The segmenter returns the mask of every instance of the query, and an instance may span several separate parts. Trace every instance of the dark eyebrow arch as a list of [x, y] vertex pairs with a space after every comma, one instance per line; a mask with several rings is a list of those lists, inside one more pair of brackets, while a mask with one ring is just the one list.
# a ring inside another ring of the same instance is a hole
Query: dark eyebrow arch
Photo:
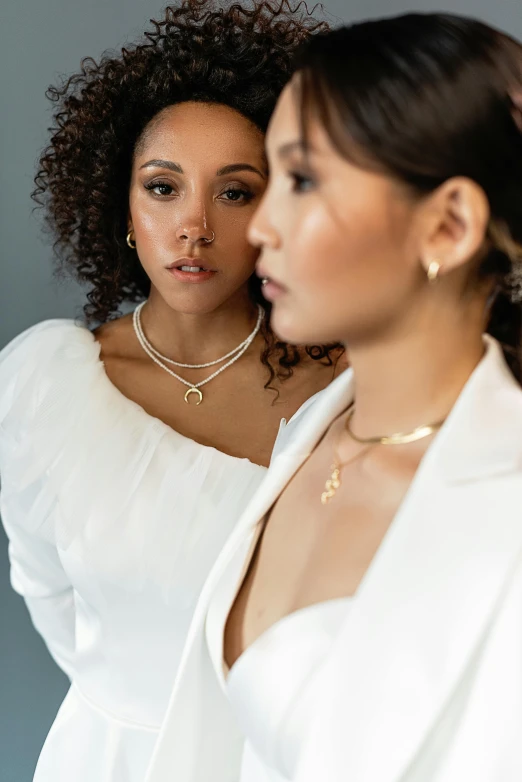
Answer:
[[174, 172], [178, 173], [183, 174], [183, 170], [181, 166], [177, 163], [170, 161], [158, 159], [153, 159], [143, 164], [140, 169], [152, 167], [156, 167], [165, 168]]
[[[266, 179], [267, 175], [263, 173], [258, 169], [250, 164], [242, 163], [232, 164], [219, 169], [216, 174], [218, 176], [223, 176], [242, 171], [250, 171], [259, 175], [261, 178]], [[180, 174], [184, 174], [182, 167], [177, 163], [170, 161], [159, 159], [153, 159], [143, 164], [140, 169], [152, 167], [166, 168], [167, 169]]]
[[216, 172], [216, 176], [222, 176], [238, 172], [245, 171], [249, 171], [258, 174], [262, 179], [266, 179], [267, 175], [263, 173], [258, 169], [250, 164], [243, 163], [234, 164], [228, 165], [220, 169]]

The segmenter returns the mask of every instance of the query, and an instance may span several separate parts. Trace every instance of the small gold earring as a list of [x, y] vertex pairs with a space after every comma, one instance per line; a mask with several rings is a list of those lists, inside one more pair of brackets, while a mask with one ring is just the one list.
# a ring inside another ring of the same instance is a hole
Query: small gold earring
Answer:
[[437, 280], [441, 266], [439, 262], [434, 260], [429, 265], [426, 273], [429, 282], [433, 284]]
[[132, 237], [133, 232], [131, 228], [126, 237], [126, 242], [128, 246], [132, 249], [136, 249], [136, 244]]

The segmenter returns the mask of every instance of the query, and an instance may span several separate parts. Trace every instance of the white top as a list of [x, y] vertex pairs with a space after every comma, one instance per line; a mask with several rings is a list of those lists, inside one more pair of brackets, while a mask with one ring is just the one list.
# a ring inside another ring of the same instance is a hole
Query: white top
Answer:
[[129, 400], [109, 381], [99, 357], [100, 346], [89, 331], [71, 321], [56, 320], [40, 324], [19, 337], [0, 353], [0, 511], [10, 542], [11, 578], [14, 589], [24, 597], [34, 622], [59, 665], [71, 678], [73, 683], [42, 750], [35, 777], [38, 782], [142, 782], [167, 705], [197, 597], [211, 567], [240, 514], [264, 476], [265, 469], [245, 459], [235, 458], [182, 436]]
[[[421, 463], [412, 485], [363, 579], [335, 641], [318, 675], [321, 681], [312, 725], [306, 735], [293, 782], [521, 782], [522, 766], [522, 391], [507, 368], [498, 343], [487, 337], [487, 351]], [[286, 428], [287, 445], [274, 460], [265, 480], [242, 516], [203, 589], [167, 713], [146, 782], [238, 782], [244, 743], [230, 702], [215, 675], [223, 661], [223, 624], [258, 540], [264, 518], [332, 422], [353, 402], [353, 374], [349, 369], [326, 388], [307, 411]], [[212, 621], [207, 609], [218, 599], [217, 617]]]
[[[352, 598], [342, 598], [312, 605], [294, 612], [274, 624], [246, 649], [232, 667], [225, 683], [221, 667], [216, 671], [224, 686], [240, 728], [246, 738], [241, 767], [240, 782], [290, 782], [294, 779], [297, 763], [317, 708], [319, 681], [318, 674], [347, 616]], [[209, 623], [217, 621], [212, 612], [222, 610], [222, 602], [217, 598], [209, 607]]]

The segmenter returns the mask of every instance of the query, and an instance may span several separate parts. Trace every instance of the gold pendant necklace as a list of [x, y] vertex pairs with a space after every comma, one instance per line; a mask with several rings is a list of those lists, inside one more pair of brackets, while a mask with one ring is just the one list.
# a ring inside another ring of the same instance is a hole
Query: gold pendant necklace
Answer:
[[[146, 302], [142, 302], [135, 310], [133, 314], [133, 327], [137, 338], [141, 346], [150, 359], [170, 375], [188, 388], [183, 397], [186, 404], [190, 404], [191, 395], [196, 395], [196, 407], [203, 403], [203, 393], [200, 389], [219, 375], [242, 357], [255, 339], [260, 330], [265, 313], [264, 309], [258, 304], [258, 316], [256, 324], [250, 335], [236, 348], [220, 358], [213, 361], [200, 364], [184, 364], [165, 357], [154, 348], [145, 336], [141, 322], [141, 311]], [[176, 366], [197, 369], [207, 368], [223, 362], [229, 359], [222, 367], [215, 371], [208, 377], [196, 383], [191, 383], [172, 370], [165, 362]]]
[[333, 497], [341, 484], [340, 477], [340, 470], [342, 465], [339, 466], [335, 463], [331, 465], [332, 472], [330, 478], [326, 481], [324, 490], [321, 496], [321, 504], [326, 505]]
[[196, 386], [194, 386], [189, 388], [186, 392], [184, 396], [184, 401], [189, 404], [189, 398], [191, 394], [195, 394], [197, 398], [196, 406], [199, 406], [203, 400], [203, 394], [201, 390]]
[[[425, 438], [437, 431], [443, 424], [445, 419], [432, 424], [419, 426], [410, 432], [404, 433], [396, 433], [380, 437], [360, 438], [353, 433], [350, 427], [350, 423], [356, 408], [352, 408], [347, 417], [345, 424], [345, 428], [350, 438], [356, 442], [367, 446], [378, 445], [395, 445], [412, 443]], [[327, 505], [335, 495], [341, 484], [341, 470], [361, 455], [364, 451], [359, 453], [347, 462], [343, 463], [337, 458], [337, 446], [334, 450], [335, 461], [331, 466], [331, 474], [325, 484], [324, 490], [321, 495], [321, 505]]]

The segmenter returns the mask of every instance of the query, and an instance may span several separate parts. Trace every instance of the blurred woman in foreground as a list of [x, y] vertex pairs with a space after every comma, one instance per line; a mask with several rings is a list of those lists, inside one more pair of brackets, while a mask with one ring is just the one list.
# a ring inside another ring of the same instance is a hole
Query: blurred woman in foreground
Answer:
[[[522, 262], [522, 195], [521, 46], [482, 23], [450, 15], [413, 15], [356, 25], [314, 38], [305, 51], [298, 72], [280, 100], [267, 137], [271, 183], [250, 227], [250, 238], [263, 249], [258, 268], [273, 306], [272, 326], [281, 338], [294, 343], [342, 341], [349, 350], [351, 365], [300, 417], [204, 587], [148, 782], [203, 782], [206, 765], [225, 755], [235, 775], [218, 765], [212, 779], [254, 782], [516, 782], [522, 778], [522, 424], [520, 301]], [[207, 663], [199, 650], [205, 627], [211, 662], [223, 693], [218, 748], [208, 729], [213, 720], [191, 685]], [[207, 739], [207, 758], [197, 758], [199, 736]], [[181, 723], [191, 703], [190, 720]]]

